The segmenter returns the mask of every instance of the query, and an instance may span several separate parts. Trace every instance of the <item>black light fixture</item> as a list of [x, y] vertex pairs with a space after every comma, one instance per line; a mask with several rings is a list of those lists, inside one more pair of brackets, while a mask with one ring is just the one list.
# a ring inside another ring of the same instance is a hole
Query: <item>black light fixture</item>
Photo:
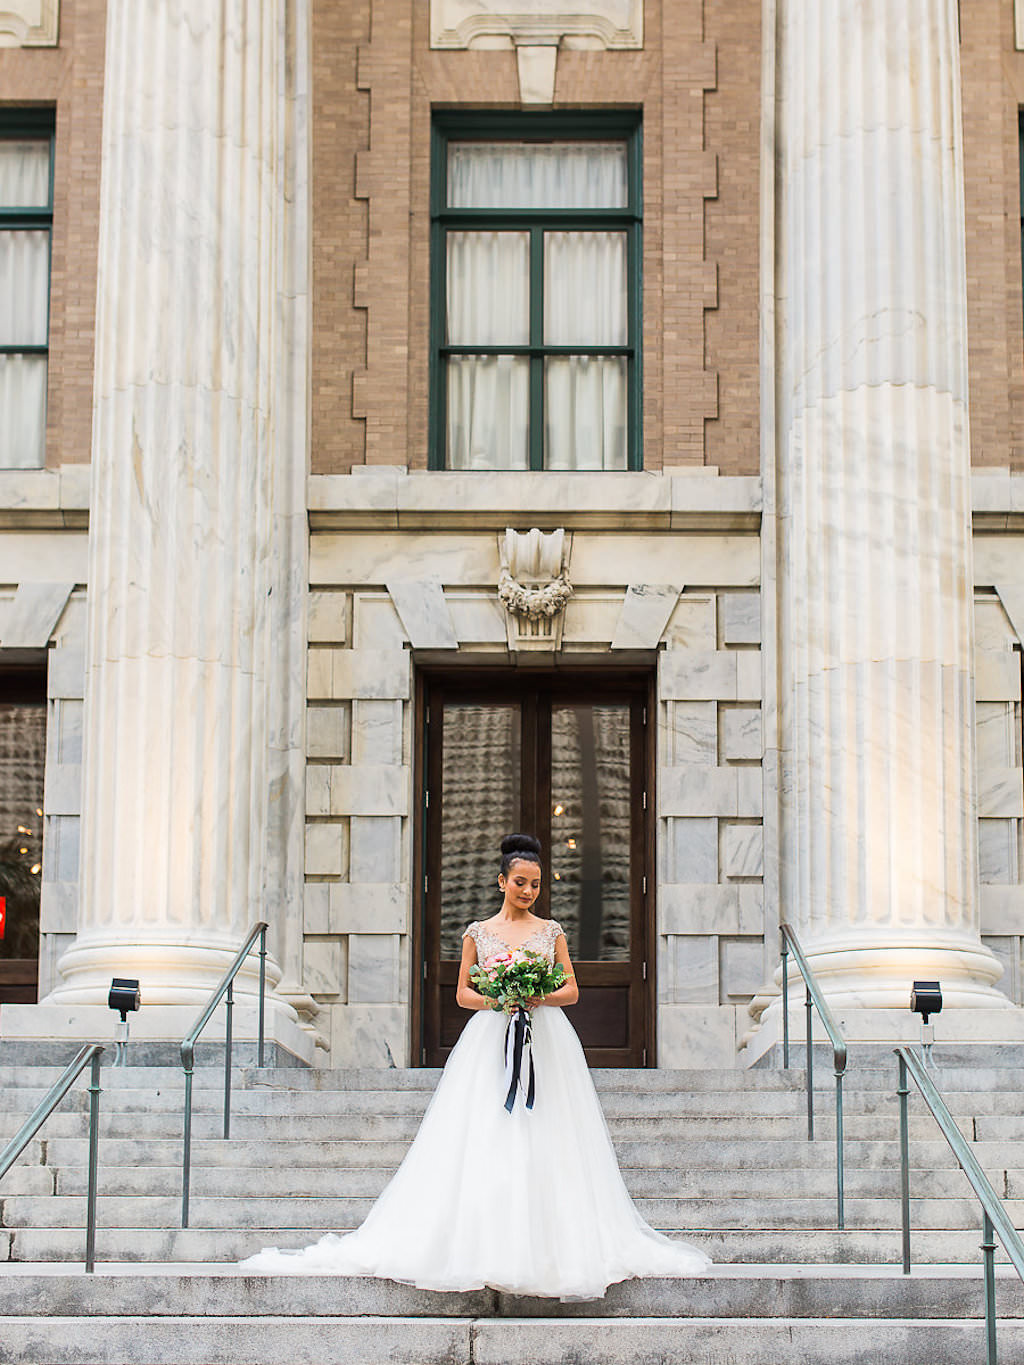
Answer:
[[116, 1027], [114, 1066], [125, 1066], [128, 1038], [128, 1012], [137, 1012], [141, 1004], [140, 983], [138, 979], [113, 978], [108, 997], [108, 1006], [120, 1013], [120, 1022]]
[[922, 1049], [923, 1059], [927, 1065], [932, 1065], [931, 1049], [934, 1042], [934, 1025], [929, 1022], [931, 1016], [942, 1011], [942, 996], [940, 983], [936, 981], [914, 981], [912, 987], [910, 1009], [922, 1016]]

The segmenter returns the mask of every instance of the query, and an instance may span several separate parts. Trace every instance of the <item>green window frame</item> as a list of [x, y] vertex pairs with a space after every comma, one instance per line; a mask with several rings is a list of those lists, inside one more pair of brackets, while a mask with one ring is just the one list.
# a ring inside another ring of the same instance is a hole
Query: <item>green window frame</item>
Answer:
[[[53, 109], [16, 110], [0, 111], [0, 142], [47, 141], [49, 146], [49, 159], [47, 201], [44, 205], [23, 205], [0, 202], [0, 233], [25, 231], [46, 233], [47, 242], [47, 264], [45, 340], [33, 343], [9, 341], [0, 334], [0, 357], [42, 356], [48, 371], [50, 322], [50, 284], [52, 273], [52, 241], [54, 210], [55, 117]], [[40, 446], [45, 446], [45, 414], [44, 429], [40, 434]]]
[[[431, 183], [431, 245], [429, 466], [435, 470], [447, 468], [447, 367], [450, 356], [525, 356], [529, 361], [527, 437], [529, 470], [544, 470], [545, 416], [544, 362], [550, 356], [623, 356], [626, 361], [626, 469], [642, 469], [641, 356], [642, 214], [642, 126], [639, 112], [553, 113], [435, 113], [432, 128]], [[548, 142], [555, 141], [623, 141], [627, 156], [627, 205], [596, 209], [536, 208], [452, 208], [446, 203], [449, 142]], [[529, 342], [522, 345], [456, 345], [446, 342], [447, 234], [472, 229], [491, 231], [525, 231], [529, 233]], [[544, 233], [587, 229], [624, 232], [626, 239], [626, 345], [553, 345], [544, 343]]]

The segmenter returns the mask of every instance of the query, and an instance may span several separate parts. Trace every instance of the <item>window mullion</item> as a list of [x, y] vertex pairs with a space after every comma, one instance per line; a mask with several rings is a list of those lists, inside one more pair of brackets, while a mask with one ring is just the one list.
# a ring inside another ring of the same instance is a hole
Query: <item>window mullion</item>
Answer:
[[542, 351], [544, 336], [544, 230], [533, 226], [530, 230], [530, 348], [529, 441], [530, 469], [537, 470], [544, 469], [544, 359]]

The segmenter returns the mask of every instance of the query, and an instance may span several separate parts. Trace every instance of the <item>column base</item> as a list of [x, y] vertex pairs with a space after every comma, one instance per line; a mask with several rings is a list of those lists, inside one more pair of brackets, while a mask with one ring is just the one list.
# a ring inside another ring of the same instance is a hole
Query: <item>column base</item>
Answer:
[[[70, 1060], [80, 1044], [93, 1041], [110, 1045], [103, 1064], [114, 1062], [115, 1024], [120, 1024], [120, 1014], [102, 1005], [57, 1003], [52, 1000], [36, 1005], [0, 1005], [0, 1065], [9, 1053], [11, 1061], [53, 1066]], [[126, 1057], [127, 1064], [181, 1067], [180, 1042], [194, 1028], [200, 1010], [191, 1005], [146, 1005], [144, 995], [141, 1011], [129, 1017], [129, 1040]], [[265, 1065], [314, 1065], [318, 1046], [325, 1045], [318, 1035], [298, 1022], [294, 1011], [268, 994], [265, 1010]], [[243, 1001], [235, 1001], [232, 1024], [234, 1062], [239, 1065], [257, 1065], [258, 1006], [249, 995]], [[226, 1011], [221, 1003], [204, 1030], [195, 1048], [195, 1066], [223, 1065]]]

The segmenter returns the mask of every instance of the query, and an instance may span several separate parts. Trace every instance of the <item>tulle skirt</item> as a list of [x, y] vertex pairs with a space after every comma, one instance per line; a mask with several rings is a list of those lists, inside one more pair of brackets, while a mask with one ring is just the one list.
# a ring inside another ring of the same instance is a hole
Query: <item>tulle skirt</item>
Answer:
[[623, 1182], [601, 1108], [578, 1037], [560, 1008], [543, 1006], [533, 1013], [533, 1049], [537, 1082], [535, 1106], [528, 1112], [520, 1094], [511, 1115], [505, 1110], [504, 1016], [480, 1010], [469, 1021], [450, 1057], [413, 1143], [402, 1164], [358, 1230], [346, 1236], [329, 1235], [301, 1251], [267, 1249], [241, 1263], [251, 1272], [377, 1276], [432, 1290], [463, 1291], [490, 1287], [510, 1293], [580, 1299], [601, 1297], [609, 1284], [634, 1276], [690, 1276], [702, 1274], [712, 1263], [702, 1251], [652, 1230], [635, 1209]]

